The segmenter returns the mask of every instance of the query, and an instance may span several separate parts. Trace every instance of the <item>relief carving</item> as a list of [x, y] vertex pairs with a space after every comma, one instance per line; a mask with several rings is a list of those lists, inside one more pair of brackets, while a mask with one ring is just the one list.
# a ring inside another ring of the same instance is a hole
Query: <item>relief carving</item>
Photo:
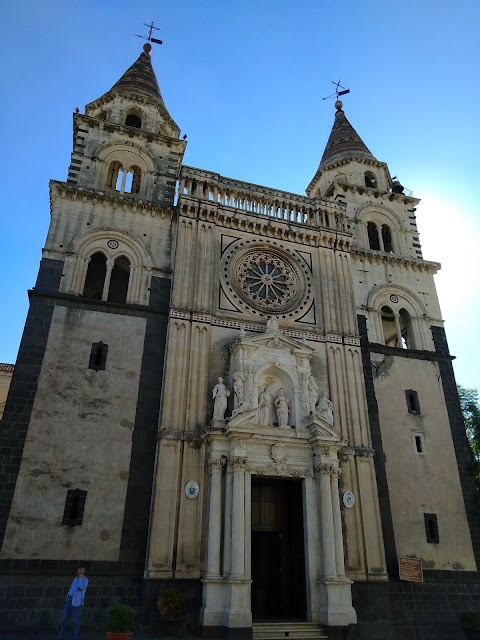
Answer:
[[271, 454], [270, 454], [275, 463], [280, 463], [285, 461], [287, 457], [287, 451], [285, 446], [281, 444], [276, 444], [272, 446], [271, 450]]

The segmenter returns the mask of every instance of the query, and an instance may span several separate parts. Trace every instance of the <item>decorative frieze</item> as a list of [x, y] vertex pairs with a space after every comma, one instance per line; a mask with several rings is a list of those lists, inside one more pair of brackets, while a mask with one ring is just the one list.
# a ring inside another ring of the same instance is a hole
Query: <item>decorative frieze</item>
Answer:
[[254, 465], [248, 464], [245, 470], [255, 475], [303, 478], [312, 477], [312, 472], [311, 467], [300, 468], [287, 465], [279, 464]]

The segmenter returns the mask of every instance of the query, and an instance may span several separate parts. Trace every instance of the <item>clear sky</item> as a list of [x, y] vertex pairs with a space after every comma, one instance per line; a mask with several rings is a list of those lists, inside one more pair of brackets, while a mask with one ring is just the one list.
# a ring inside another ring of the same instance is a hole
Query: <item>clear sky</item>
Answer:
[[479, 45], [480, 3], [476, 0], [437, 0], [433, 2], [377, 0], [236, 0], [136, 0], [85, 0], [81, 2], [16, 0], [4, 15], [0, 29], [2, 96], [0, 103], [2, 131], [1, 174], [4, 178], [0, 224], [1, 316], [0, 361], [14, 363], [28, 306], [27, 290], [33, 286], [49, 221], [48, 179], [66, 180], [72, 144], [72, 112], [105, 93], [141, 53], [142, 41], [131, 34], [146, 32], [143, 23], [153, 20], [162, 30], [156, 34], [165, 44], [155, 47], [151, 57], [168, 110], [189, 140], [184, 163], [243, 180], [302, 194], [315, 172], [333, 122], [335, 101], [321, 99], [333, 92], [332, 80], [339, 80], [352, 91], [343, 101], [346, 115], [374, 155], [422, 201], [416, 212], [425, 259], [440, 261], [444, 267], [436, 279], [458, 382], [468, 387], [480, 387], [478, 364], [480, 350], [476, 326], [480, 313], [480, 216], [477, 193], [480, 186], [477, 152], [480, 142], [478, 122], [480, 50]]

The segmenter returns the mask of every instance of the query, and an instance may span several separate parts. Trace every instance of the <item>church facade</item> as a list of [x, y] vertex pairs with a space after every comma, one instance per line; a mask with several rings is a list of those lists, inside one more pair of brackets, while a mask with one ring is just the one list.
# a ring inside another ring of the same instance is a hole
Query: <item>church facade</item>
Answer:
[[[265, 620], [305, 630], [313, 637], [411, 638], [416, 626], [428, 637], [459, 638], [458, 611], [480, 607], [477, 566], [480, 556], [478, 495], [433, 277], [440, 265], [423, 259], [415, 215], [417, 202], [373, 155], [346, 117], [338, 100], [333, 127], [317, 171], [303, 196], [245, 182], [182, 164], [186, 143], [164, 104], [146, 44], [142, 54], [110, 90], [74, 116], [74, 145], [66, 182], [51, 181], [51, 221], [1, 427], [3, 461], [0, 570], [5, 598], [0, 618], [2, 629], [55, 625], [63, 602], [61, 584], [81, 562], [91, 579], [84, 624], [101, 625], [105, 607], [118, 600], [138, 607], [138, 622], [146, 627], [158, 624], [155, 602], [161, 589], [171, 585], [186, 594], [189, 626], [213, 637], [258, 638]], [[422, 559], [423, 583], [408, 584], [398, 579], [399, 558]]]

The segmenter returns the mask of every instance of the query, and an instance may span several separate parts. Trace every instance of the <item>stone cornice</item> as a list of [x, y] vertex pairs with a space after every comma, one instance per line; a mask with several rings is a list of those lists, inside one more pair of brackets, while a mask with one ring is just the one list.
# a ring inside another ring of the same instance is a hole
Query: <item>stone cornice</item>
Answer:
[[[265, 324], [257, 322], [244, 321], [236, 319], [230, 319], [203, 312], [192, 312], [171, 307], [170, 310], [170, 317], [174, 319], [225, 327], [232, 329], [252, 331], [258, 333], [265, 333]], [[343, 344], [347, 346], [360, 346], [360, 338], [357, 336], [352, 336], [312, 331], [290, 330], [282, 327], [281, 333], [299, 341], [306, 340], [316, 342], [330, 342], [338, 344]]]
[[379, 198], [381, 197], [390, 201], [402, 202], [407, 205], [417, 205], [421, 200], [403, 193], [396, 193], [388, 191], [384, 191], [377, 188], [369, 187], [362, 185], [358, 185], [350, 183], [345, 183], [333, 181], [325, 192], [324, 197], [330, 197], [335, 190], [335, 187], [345, 192], [349, 191], [358, 193], [361, 195], [365, 194], [373, 196], [375, 198]]
[[308, 194], [317, 180], [321, 175], [323, 173], [329, 170], [337, 169], [346, 165], [353, 161], [363, 164], [380, 168], [385, 170], [388, 176], [390, 176], [387, 164], [372, 158], [365, 157], [360, 155], [349, 155], [349, 156], [335, 161], [335, 162], [326, 163], [319, 166], [314, 176], [307, 187], [306, 192]]
[[[142, 141], [146, 140], [150, 142], [154, 141], [166, 144], [168, 146], [172, 146], [179, 147], [182, 154], [184, 153], [187, 142], [178, 138], [164, 135], [164, 134], [148, 131], [134, 127], [127, 126], [124, 124], [117, 123], [96, 118], [92, 116], [81, 114], [74, 114], [74, 127], [76, 132], [82, 125], [114, 132], [120, 134], [124, 133], [128, 135], [132, 138], [137, 138]], [[178, 128], [178, 133], [181, 131]]]
[[238, 209], [213, 202], [188, 196], [181, 196], [177, 205], [181, 216], [202, 220], [225, 228], [254, 234], [260, 236], [279, 239], [284, 241], [316, 247], [320, 246], [349, 252], [351, 244], [351, 234], [342, 231], [318, 227], [314, 227], [292, 222], [287, 222], [261, 214], [252, 212], [245, 212]]
[[115, 97], [125, 98], [135, 103], [149, 105], [160, 112], [171, 128], [179, 135], [180, 129], [168, 112], [165, 106], [160, 102], [146, 96], [141, 96], [137, 94], [128, 92], [114, 90], [110, 90], [99, 98], [86, 105], [85, 110], [86, 111], [106, 105], [112, 102]]
[[135, 196], [91, 189], [70, 185], [64, 182], [52, 180], [50, 182], [50, 206], [52, 211], [53, 201], [54, 197], [87, 203], [102, 206], [109, 206], [115, 209], [120, 209], [124, 211], [128, 211], [133, 214], [148, 215], [152, 217], [160, 216], [162, 219], [166, 217], [172, 219], [176, 219], [177, 215], [177, 211], [175, 207], [166, 206], [157, 201], [147, 201]]
[[378, 251], [363, 249], [357, 246], [351, 246], [351, 254], [353, 259], [360, 258], [370, 263], [385, 264], [408, 267], [414, 270], [425, 272], [435, 275], [441, 268], [440, 263], [428, 261], [421, 259], [406, 257]]

